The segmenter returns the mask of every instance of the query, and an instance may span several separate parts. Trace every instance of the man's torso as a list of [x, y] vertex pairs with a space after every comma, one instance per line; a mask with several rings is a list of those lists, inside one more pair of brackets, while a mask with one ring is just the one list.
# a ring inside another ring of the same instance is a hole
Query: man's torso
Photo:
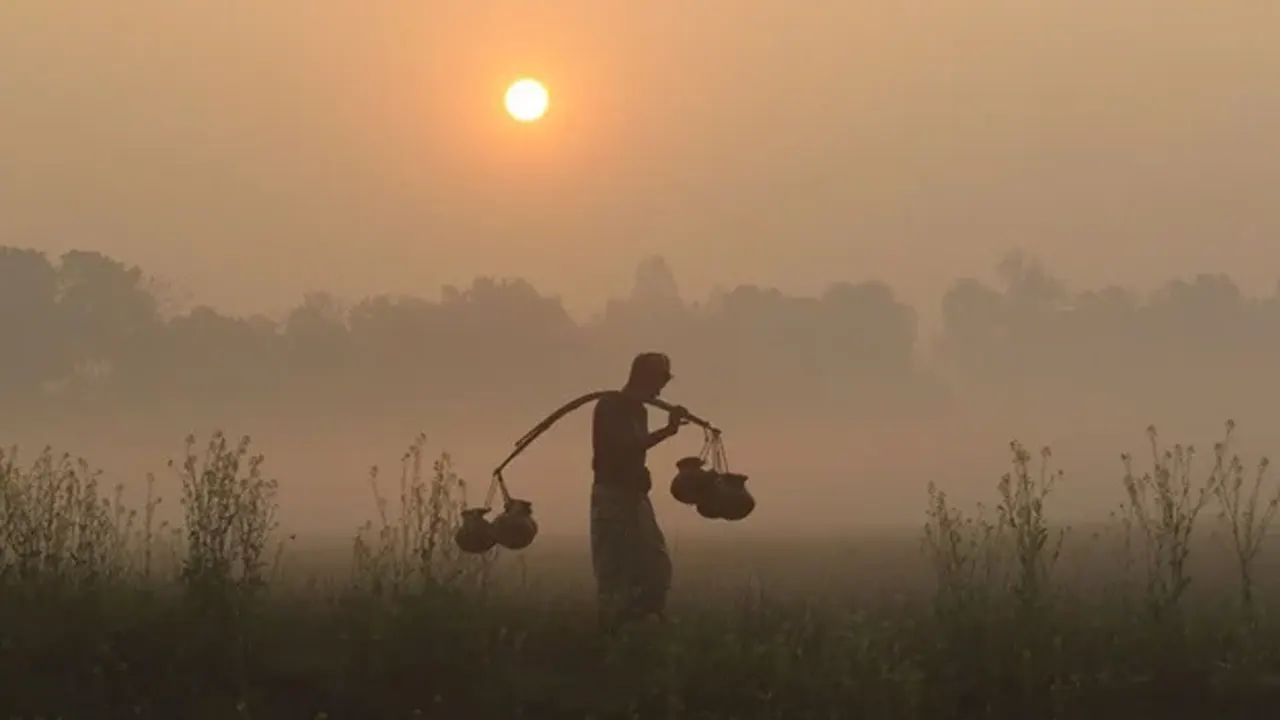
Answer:
[[[647, 453], [641, 442], [648, 434], [648, 411], [643, 402], [633, 397], [621, 394], [607, 396], [598, 401], [593, 416], [593, 459], [592, 464], [596, 483], [631, 484], [639, 489], [649, 490], [650, 482], [646, 464]], [[616, 447], [607, 442], [608, 437], [627, 437], [633, 440], [626, 449]]]

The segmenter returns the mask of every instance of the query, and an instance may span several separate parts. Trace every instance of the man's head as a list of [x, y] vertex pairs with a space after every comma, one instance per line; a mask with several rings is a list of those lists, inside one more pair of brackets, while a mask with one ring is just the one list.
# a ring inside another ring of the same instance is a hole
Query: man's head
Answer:
[[648, 398], [657, 398], [672, 378], [670, 358], [665, 354], [654, 352], [646, 352], [638, 355], [633, 359], [628, 380], [626, 386], [627, 390], [641, 397]]

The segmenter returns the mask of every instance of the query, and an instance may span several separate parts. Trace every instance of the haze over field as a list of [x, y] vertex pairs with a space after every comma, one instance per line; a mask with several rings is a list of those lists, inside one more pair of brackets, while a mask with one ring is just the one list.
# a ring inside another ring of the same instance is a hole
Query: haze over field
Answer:
[[[928, 480], [967, 498], [982, 497], [1005, 468], [1007, 440], [1052, 445], [1068, 477], [1058, 510], [1080, 516], [1105, 514], [1119, 498], [1120, 451], [1142, 452], [1146, 424], [1208, 450], [1228, 416], [1237, 419], [1247, 458], [1280, 447], [1273, 378], [1280, 347], [1280, 204], [1280, 10], [1266, 0], [952, 3], [566, 2], [187, 3], [11, 1], [0, 6], [0, 245], [47, 253], [0, 255], [0, 326], [8, 348], [0, 362], [0, 437], [31, 450], [51, 441], [131, 481], [177, 454], [185, 431], [250, 433], [281, 481], [285, 520], [295, 527], [344, 532], [373, 512], [363, 473], [375, 461], [389, 469], [419, 429], [478, 485], [517, 437], [564, 399], [621, 382], [632, 352], [669, 350], [678, 376], [668, 395], [725, 426], [732, 463], [754, 477], [757, 532], [918, 521]], [[585, 528], [587, 413], [568, 419], [515, 466], [510, 478], [535, 501], [549, 534]], [[671, 462], [699, 446], [693, 431], [653, 454], [663, 516], [676, 534], [713, 531], [664, 494]], [[542, 122], [519, 126], [502, 113], [503, 89], [522, 74], [541, 78], [554, 98]]]

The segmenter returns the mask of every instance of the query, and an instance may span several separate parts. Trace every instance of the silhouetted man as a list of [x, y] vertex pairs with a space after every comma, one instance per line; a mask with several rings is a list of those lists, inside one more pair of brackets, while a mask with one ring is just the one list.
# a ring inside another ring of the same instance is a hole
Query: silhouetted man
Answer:
[[591, 498], [590, 530], [593, 569], [597, 585], [603, 627], [612, 628], [620, 623], [646, 616], [662, 616], [673, 572], [665, 541], [649, 497], [652, 481], [646, 465], [647, 450], [675, 435], [688, 416], [682, 407], [670, 413], [665, 427], [651, 433], [648, 428], [648, 412], [644, 400], [656, 398], [672, 378], [669, 357], [660, 353], [644, 353], [633, 359], [629, 379], [619, 394], [607, 396], [597, 402], [593, 416], [593, 461], [594, 481]]

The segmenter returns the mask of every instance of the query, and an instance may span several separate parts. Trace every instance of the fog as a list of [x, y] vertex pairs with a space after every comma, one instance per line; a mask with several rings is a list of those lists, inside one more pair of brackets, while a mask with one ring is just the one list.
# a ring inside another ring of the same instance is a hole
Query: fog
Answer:
[[[1263, 0], [913, 3], [647, 2], [318, 2], [120, 3], [12, 1], [0, 5], [0, 245], [8, 247], [1, 265], [0, 441], [79, 452], [136, 492], [146, 471], [157, 472], [172, 511], [178, 502], [165, 465], [187, 432], [249, 434], [282, 484], [283, 519], [293, 528], [344, 533], [374, 512], [364, 473], [376, 462], [388, 473], [419, 430], [433, 452], [449, 450], [477, 496], [513, 441], [564, 400], [622, 382], [630, 355], [653, 348], [672, 353], [678, 378], [666, 394], [724, 427], [732, 464], [753, 476], [756, 533], [918, 523], [930, 480], [965, 500], [985, 498], [1008, 465], [1008, 441], [1050, 446], [1068, 477], [1055, 508], [1064, 517], [1104, 517], [1120, 498], [1120, 452], [1142, 453], [1151, 422], [1168, 442], [1195, 442], [1206, 456], [1231, 416], [1247, 460], [1278, 445], [1271, 381], [1280, 339], [1277, 280], [1280, 168], [1280, 10]], [[508, 478], [537, 505], [548, 534], [583, 531], [589, 458], [586, 411], [565, 420], [514, 464]], [[664, 494], [673, 460], [700, 448], [695, 430], [651, 453], [662, 516], [675, 533], [747, 531], [704, 523]], [[500, 111], [504, 85], [523, 73], [541, 78], [552, 92], [552, 110], [541, 123], [519, 127]]]
[[[674, 357], [676, 378], [665, 395], [723, 427], [733, 469], [748, 473], [761, 506], [751, 523], [760, 532], [850, 531], [919, 522], [931, 481], [962, 502], [992, 501], [995, 482], [1009, 469], [1010, 441], [1053, 448], [1052, 467], [1069, 473], [1053, 506], [1059, 521], [1103, 520], [1122, 498], [1120, 452], [1134, 453], [1142, 470], [1147, 424], [1156, 423], [1165, 442], [1195, 443], [1209, 456], [1229, 417], [1241, 425], [1237, 447], [1251, 464], [1277, 440], [1270, 380], [1280, 351], [1280, 294], [1245, 294], [1224, 274], [1173, 278], [1148, 295], [1117, 287], [1072, 290], [1032, 256], [1012, 250], [985, 279], [957, 278], [941, 301], [941, 331], [922, 333], [917, 311], [884, 282], [833, 283], [814, 297], [746, 284], [702, 299], [683, 296], [673, 266], [657, 255], [637, 265], [634, 282], [590, 321], [574, 321], [560, 301], [521, 279], [485, 278], [426, 297], [376, 295], [347, 306], [325, 294], [310, 294], [282, 319], [228, 314], [206, 306], [169, 315], [144, 271], [90, 251], [55, 257], [11, 247], [0, 252], [5, 369], [3, 436], [32, 452], [47, 443], [84, 456], [139, 496], [146, 472], [156, 472], [162, 495], [177, 497], [176, 476], [164, 464], [179, 455], [186, 432], [248, 434], [281, 484], [282, 519], [294, 530], [330, 533], [353, 527], [376, 511], [367, 471], [381, 465], [383, 494], [398, 494], [398, 459], [419, 431], [428, 434], [430, 456], [447, 451], [470, 488], [469, 501], [480, 503], [491, 471], [524, 433], [565, 401], [589, 391], [620, 386], [633, 353], [657, 347]], [[589, 476], [588, 411], [558, 423], [516, 460], [506, 475], [515, 493], [535, 501], [551, 535], [582, 532]], [[698, 451], [703, 437], [692, 427], [650, 454], [658, 501], [679, 533], [742, 532], [739, 528], [707, 523], [666, 496], [675, 459]]]

